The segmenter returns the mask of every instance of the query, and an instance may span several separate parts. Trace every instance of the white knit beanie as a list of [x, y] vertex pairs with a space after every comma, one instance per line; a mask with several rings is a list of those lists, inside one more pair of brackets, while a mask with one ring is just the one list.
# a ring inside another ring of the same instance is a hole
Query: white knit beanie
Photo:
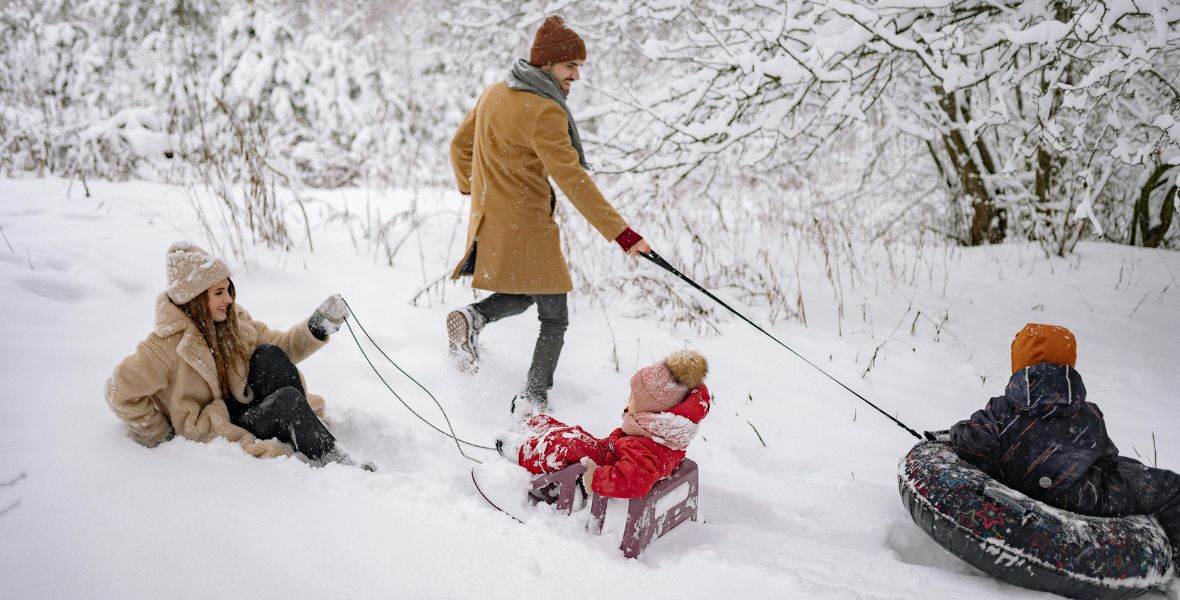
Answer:
[[185, 240], [173, 244], [168, 250], [166, 256], [167, 295], [175, 304], [180, 305], [187, 303], [220, 281], [231, 276], [230, 268], [221, 260], [211, 256], [202, 248]]

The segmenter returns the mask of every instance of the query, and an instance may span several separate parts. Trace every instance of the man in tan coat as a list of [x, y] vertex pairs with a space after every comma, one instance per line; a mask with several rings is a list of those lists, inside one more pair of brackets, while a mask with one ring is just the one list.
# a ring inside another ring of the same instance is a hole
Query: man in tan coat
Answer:
[[513, 400], [513, 412], [519, 416], [545, 408], [568, 322], [566, 295], [573, 287], [561, 248], [559, 227], [553, 217], [557, 198], [549, 182], [550, 177], [579, 211], [605, 239], [615, 241], [630, 255], [651, 252], [651, 248], [608, 203], [589, 176], [577, 127], [565, 101], [586, 57], [584, 41], [557, 16], [549, 16], [538, 29], [528, 60], [520, 59], [514, 65], [506, 81], [489, 86], [461, 124], [451, 143], [451, 161], [460, 192], [472, 196], [465, 254], [451, 276], [471, 275], [473, 287], [495, 292], [483, 300], [451, 312], [446, 319], [452, 357], [461, 371], [474, 372], [478, 365], [478, 333], [485, 324], [523, 312], [536, 303], [541, 327], [524, 391]]

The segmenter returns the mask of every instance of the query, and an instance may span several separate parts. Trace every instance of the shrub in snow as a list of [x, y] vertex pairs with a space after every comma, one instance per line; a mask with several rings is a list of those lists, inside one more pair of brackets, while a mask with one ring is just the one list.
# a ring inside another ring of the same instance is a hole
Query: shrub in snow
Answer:
[[[1170, 220], [1175, 200], [1175, 172], [1180, 165], [1180, 129], [1174, 125], [1180, 101], [1174, 82], [1180, 80], [1180, 6], [1166, 1], [1091, 3], [1040, 0], [1035, 2], [959, 0], [915, 3], [815, 0], [800, 3], [745, 5], [655, 5], [645, 17], [678, 34], [648, 38], [641, 47], [666, 84], [631, 98], [632, 111], [652, 116], [653, 129], [630, 141], [628, 155], [634, 168], [668, 171], [676, 181], [723, 161], [764, 173], [791, 172], [806, 159], [828, 160], [839, 145], [867, 137], [849, 131], [872, 129], [917, 140], [924, 151], [916, 157], [968, 218], [946, 234], [968, 245], [1015, 237], [1039, 240], [1055, 255], [1069, 251], [1086, 230], [1120, 241], [1134, 241], [1130, 205], [1143, 232]], [[1167, 239], [1165, 225], [1149, 240], [1156, 245]], [[1144, 186], [1162, 181], [1161, 170], [1172, 179], [1155, 191]]]

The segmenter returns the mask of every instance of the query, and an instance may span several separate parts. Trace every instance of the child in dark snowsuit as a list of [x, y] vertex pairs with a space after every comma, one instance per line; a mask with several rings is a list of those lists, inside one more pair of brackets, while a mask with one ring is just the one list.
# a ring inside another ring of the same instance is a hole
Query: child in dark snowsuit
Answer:
[[1031, 497], [1074, 513], [1104, 517], [1151, 514], [1159, 520], [1172, 546], [1174, 558], [1180, 558], [1180, 475], [1171, 471], [1148, 467], [1136, 460], [1117, 455], [1119, 451], [1106, 433], [1103, 415], [1095, 404], [1085, 401], [1086, 393], [1080, 374], [1073, 368], [1076, 360], [1076, 341], [1072, 333], [1062, 327], [1029, 323], [1017, 334], [1011, 346], [1012, 374], [1003, 396], [993, 397], [985, 408], [950, 429], [950, 440], [960, 457], [987, 472], [991, 477]]
[[665, 360], [636, 371], [630, 382], [631, 391], [622, 425], [605, 438], [599, 440], [578, 426], [568, 426], [545, 414], [535, 415], [524, 424], [526, 438], [516, 453], [516, 461], [534, 474], [556, 471], [579, 461], [588, 468], [582, 478], [584, 488], [602, 496], [634, 499], [646, 495], [658, 481], [670, 475], [684, 459], [686, 448], [697, 432], [699, 423], [709, 412], [710, 397], [703, 383], [708, 364], [701, 354], [690, 351], [675, 352]]

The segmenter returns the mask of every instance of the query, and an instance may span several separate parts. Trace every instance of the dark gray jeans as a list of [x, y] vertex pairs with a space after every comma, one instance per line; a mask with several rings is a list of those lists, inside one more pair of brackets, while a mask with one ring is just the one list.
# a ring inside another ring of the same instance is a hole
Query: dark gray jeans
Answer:
[[564, 342], [564, 334], [568, 324], [567, 294], [550, 294], [528, 295], [495, 293], [490, 296], [472, 305], [489, 323], [524, 312], [533, 304], [537, 305], [540, 328], [530, 368], [526, 380], [526, 392], [534, 398], [547, 399], [548, 390], [553, 386], [553, 377]]
[[260, 439], [275, 438], [292, 446], [313, 461], [323, 460], [326, 455], [335, 448], [335, 438], [318, 418], [308, 403], [297, 369], [286, 354], [276, 345], [260, 344], [252, 354], [246, 381], [254, 393], [254, 401], [248, 406], [232, 400], [226, 402], [232, 423], [245, 429]]

